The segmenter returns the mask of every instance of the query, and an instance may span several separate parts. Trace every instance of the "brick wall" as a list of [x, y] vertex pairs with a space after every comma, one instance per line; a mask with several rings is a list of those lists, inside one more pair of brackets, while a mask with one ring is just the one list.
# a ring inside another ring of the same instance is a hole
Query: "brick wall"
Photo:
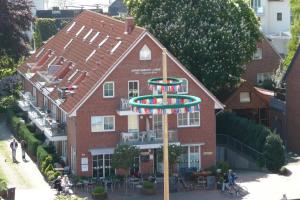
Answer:
[[[161, 50], [150, 38], [146, 37], [140, 43], [127, 57], [110, 75], [105, 81], [114, 81], [115, 87], [115, 98], [102, 99], [103, 89], [103, 84], [90, 97], [77, 112], [76, 126], [77, 136], [77, 149], [78, 155], [82, 154], [89, 155], [89, 173], [85, 173], [91, 175], [92, 164], [89, 149], [94, 148], [100, 148], [115, 147], [120, 140], [120, 132], [127, 132], [127, 116], [120, 116], [115, 112], [119, 108], [120, 98], [127, 98], [128, 94], [128, 80], [139, 80], [139, 87], [140, 95], [151, 94], [146, 82], [149, 78], [162, 76], [161, 71], [157, 73], [144, 75], [142, 74], [136, 74], [134, 71], [141, 69], [152, 69], [161, 68]], [[193, 144], [204, 143], [201, 150], [202, 154], [207, 154], [206, 156], [202, 155], [202, 167], [206, 167], [214, 164], [215, 162], [216, 143], [215, 138], [215, 122], [214, 103], [212, 99], [201, 89], [172, 61], [168, 58], [168, 75], [180, 77], [188, 79], [189, 94], [201, 97], [203, 102], [201, 104], [201, 126], [196, 128], [178, 128], [178, 133], [181, 144]], [[115, 132], [107, 132], [91, 133], [91, 116], [96, 116], [99, 115], [115, 115]], [[144, 45], [145, 43], [152, 51], [152, 61], [139, 61], [139, 51]], [[177, 120], [175, 114], [169, 117], [169, 129], [173, 129], [177, 128]], [[139, 127], [140, 131], [145, 131], [146, 117], [143, 117], [143, 119], [139, 118]]]
[[300, 79], [299, 81], [300, 73], [300, 57], [298, 53], [298, 56], [292, 67], [289, 72], [287, 79], [287, 94], [286, 98], [287, 108], [287, 137], [288, 147], [293, 151], [300, 153], [300, 142], [299, 144], [300, 138], [300, 105]]
[[250, 82], [255, 85], [256, 83], [256, 79], [257, 73], [266, 73], [270, 72], [273, 73], [278, 68], [281, 61], [280, 57], [275, 51], [267, 40], [266, 38], [263, 38], [262, 42], [257, 43], [257, 47], [262, 49], [262, 59], [260, 60], [253, 60], [246, 65], [246, 70], [244, 74], [243, 73], [242, 78]]

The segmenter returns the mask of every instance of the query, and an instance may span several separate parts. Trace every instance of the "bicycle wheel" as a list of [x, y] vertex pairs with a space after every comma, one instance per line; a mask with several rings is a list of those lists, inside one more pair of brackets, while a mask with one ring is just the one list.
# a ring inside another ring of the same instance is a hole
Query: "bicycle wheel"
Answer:
[[244, 186], [239, 186], [237, 191], [236, 192], [237, 196], [238, 196], [242, 197], [247, 195], [248, 193], [249, 195], [248, 189]]

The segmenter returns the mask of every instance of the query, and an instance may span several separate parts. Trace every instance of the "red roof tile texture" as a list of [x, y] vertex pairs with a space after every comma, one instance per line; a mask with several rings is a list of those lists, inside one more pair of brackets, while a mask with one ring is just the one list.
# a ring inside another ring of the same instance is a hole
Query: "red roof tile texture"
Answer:
[[[130, 34], [125, 34], [125, 22], [119, 21], [101, 14], [90, 11], [84, 11], [79, 15], [63, 29], [58, 33], [26, 60], [25, 64], [17, 70], [22, 74], [29, 72], [35, 73], [37, 71], [48, 71], [48, 64], [55, 64], [61, 67], [54, 75], [55, 77], [59, 74], [62, 79], [57, 85], [49, 97], [56, 101], [59, 97], [57, 89], [60, 88], [69, 86], [71, 83], [76, 81], [78, 88], [76, 89], [74, 94], [68, 96], [60, 106], [64, 110], [67, 112], [71, 112], [81, 99], [83, 99], [95, 85], [97, 81], [102, 79], [107, 71], [115, 64], [129, 48], [146, 30], [140, 27], [135, 27]], [[42, 66], [35, 65], [34, 70], [27, 65], [27, 63], [38, 63]], [[112, 54], [111, 51], [119, 41], [121, 41], [121, 43]], [[99, 47], [98, 45], [108, 36], [110, 37]], [[51, 52], [49, 59], [45, 59], [47, 53]], [[38, 80], [36, 74], [32, 80], [34, 82]], [[72, 26], [73, 22], [76, 22], [74, 26], [68, 31], [67, 30]], [[68, 65], [71, 69], [69, 70], [65, 69]], [[96, 50], [94, 54], [90, 54], [95, 50]], [[101, 33], [96, 36], [97, 32]], [[75, 73], [76, 69], [79, 72]]]

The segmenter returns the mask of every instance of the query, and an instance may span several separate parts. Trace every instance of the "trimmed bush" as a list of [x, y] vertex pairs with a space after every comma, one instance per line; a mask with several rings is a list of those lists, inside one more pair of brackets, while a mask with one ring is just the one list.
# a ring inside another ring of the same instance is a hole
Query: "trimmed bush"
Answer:
[[107, 197], [107, 193], [103, 187], [101, 186], [96, 186], [92, 193], [93, 200], [94, 199], [99, 200], [106, 199]]
[[154, 189], [154, 184], [152, 182], [148, 181], [144, 181], [143, 184], [143, 188], [146, 189]]
[[42, 161], [41, 167], [41, 171], [44, 172], [45, 172], [47, 167], [51, 164], [52, 165], [53, 164], [53, 160], [51, 155], [49, 155], [44, 159], [46, 160]]
[[39, 145], [37, 148], [37, 159], [40, 164], [45, 160], [47, 156], [51, 156], [50, 155], [46, 150], [44, 145]]
[[48, 175], [49, 170], [50, 171], [54, 171], [53, 165], [51, 164], [49, 164], [44, 171], [44, 173], [47, 177]]
[[264, 154], [266, 161], [266, 168], [272, 171], [277, 171], [284, 165], [285, 161], [284, 147], [282, 143], [282, 141], [279, 135], [272, 133], [266, 139], [266, 143], [264, 149]]

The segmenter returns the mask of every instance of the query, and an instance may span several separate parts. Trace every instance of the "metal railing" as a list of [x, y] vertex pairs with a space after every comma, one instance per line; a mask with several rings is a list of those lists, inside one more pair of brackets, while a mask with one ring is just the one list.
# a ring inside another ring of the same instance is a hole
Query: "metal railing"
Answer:
[[265, 161], [263, 153], [258, 151], [250, 146], [246, 144], [245, 144], [238, 140], [228, 135], [222, 134], [218, 134], [216, 135], [217, 141], [217, 145], [224, 146], [228, 147], [244, 155], [253, 159], [258, 162], [259, 165], [264, 165], [265, 163]]
[[[150, 131], [132, 132], [122, 132], [121, 134], [121, 138], [120, 143], [123, 144], [135, 145], [148, 144], [152, 144], [163, 143], [162, 132], [163, 131], [158, 131], [148, 130]], [[177, 130], [169, 130], [169, 142], [171, 143], [180, 141], [178, 139], [178, 135]]]

